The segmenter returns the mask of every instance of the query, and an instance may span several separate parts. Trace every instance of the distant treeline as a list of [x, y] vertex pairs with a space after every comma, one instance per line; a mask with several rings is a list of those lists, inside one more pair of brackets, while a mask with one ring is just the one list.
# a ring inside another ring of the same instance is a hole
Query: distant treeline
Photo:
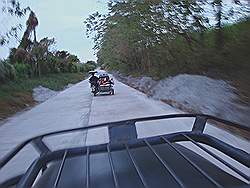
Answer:
[[0, 61], [0, 84], [12, 80], [16, 80], [22, 78], [29, 78], [40, 77], [50, 73], [75, 73], [79, 72], [86, 73], [91, 70], [94, 70], [98, 65], [93, 61], [89, 61], [86, 63], [80, 63], [78, 58], [74, 55], [69, 54], [67, 51], [58, 51], [54, 53], [50, 52], [45, 56], [41, 59], [37, 59], [35, 62], [29, 59], [30, 57], [26, 56], [26, 52], [20, 49], [13, 49], [13, 51], [17, 51], [15, 56], [13, 58], [12, 56], [6, 60]]

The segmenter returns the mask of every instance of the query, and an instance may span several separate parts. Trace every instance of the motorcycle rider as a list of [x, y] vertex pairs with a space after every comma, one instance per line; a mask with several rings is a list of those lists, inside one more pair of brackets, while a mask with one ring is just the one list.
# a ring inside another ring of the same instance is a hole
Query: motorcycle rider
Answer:
[[91, 85], [91, 87], [94, 86], [96, 90], [98, 86], [98, 82], [99, 78], [96, 76], [95, 75], [96, 72], [91, 72], [90, 75], [91, 73], [91, 78], [90, 76], [89, 81]]

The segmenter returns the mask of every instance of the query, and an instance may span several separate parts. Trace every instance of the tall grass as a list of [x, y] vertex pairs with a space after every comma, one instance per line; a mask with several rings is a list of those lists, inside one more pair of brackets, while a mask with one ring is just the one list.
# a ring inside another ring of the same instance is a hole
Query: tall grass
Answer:
[[6, 61], [0, 61], [0, 83], [8, 80], [14, 80], [16, 77], [16, 71], [13, 65], [12, 65]]

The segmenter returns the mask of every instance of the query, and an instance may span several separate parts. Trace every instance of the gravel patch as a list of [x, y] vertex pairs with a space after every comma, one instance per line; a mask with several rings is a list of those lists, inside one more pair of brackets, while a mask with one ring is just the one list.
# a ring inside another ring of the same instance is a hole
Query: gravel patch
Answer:
[[42, 86], [39, 86], [33, 89], [33, 98], [35, 101], [40, 103], [45, 101], [52, 97], [53, 97], [59, 93], [58, 91], [55, 91], [48, 88], [46, 88]]
[[191, 112], [208, 114], [216, 116], [225, 119], [243, 124], [248, 125], [250, 121], [250, 107], [242, 104], [237, 94], [237, 89], [233, 87], [227, 82], [223, 80], [218, 80], [214, 79], [204, 76], [196, 75], [180, 74], [176, 76], [163, 79], [159, 81], [156, 81], [149, 77], [132, 77], [130, 76], [126, 77], [116, 72], [114, 75], [119, 80], [130, 86], [135, 88], [145, 93], [154, 99], [163, 101], [173, 106], [182, 110]]

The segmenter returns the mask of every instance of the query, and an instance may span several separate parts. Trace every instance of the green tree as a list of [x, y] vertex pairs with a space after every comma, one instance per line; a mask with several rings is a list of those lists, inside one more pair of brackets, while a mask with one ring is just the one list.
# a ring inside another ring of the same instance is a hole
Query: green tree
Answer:
[[[156, 46], [169, 43], [169, 41], [178, 36], [182, 37], [191, 44], [194, 40], [189, 33], [190, 31], [197, 30], [204, 30], [205, 27], [203, 23], [206, 21], [202, 16], [198, 16], [198, 12], [201, 14], [202, 10], [201, 6], [194, 1], [172, 1], [152, 0], [144, 1], [129, 0], [125, 1], [109, 2], [109, 13], [106, 15], [101, 15], [98, 13], [91, 14], [86, 21], [87, 33], [88, 36], [93, 36], [95, 44], [94, 49], [97, 49], [98, 63], [101, 64], [105, 64], [109, 66], [115, 67], [116, 65], [129, 68], [126, 71], [136, 70], [145, 72], [149, 72], [155, 61], [151, 51], [156, 48]], [[187, 19], [193, 16], [192, 22], [187, 22]]]
[[36, 43], [32, 48], [30, 51], [30, 53], [32, 57], [32, 64], [35, 65], [33, 71], [36, 75], [41, 76], [43, 71], [45, 73], [50, 71], [49, 68], [48, 63], [48, 58], [50, 54], [49, 47], [55, 44], [55, 38], [49, 39], [47, 37], [42, 39], [41, 38], [40, 42], [36, 42]]
[[[215, 18], [216, 22], [215, 28], [218, 29], [218, 40], [223, 40], [223, 36], [220, 36], [223, 25], [223, 21], [228, 13], [222, 10], [223, 6], [222, 0], [214, 0], [211, 5], [211, 1], [193, 0], [130, 0], [114, 1], [109, 1], [108, 5], [109, 11], [106, 15], [102, 15], [97, 12], [89, 16], [86, 20], [87, 36], [92, 37], [95, 44], [94, 47], [98, 60], [98, 64], [111, 69], [121, 69], [127, 72], [135, 71], [137, 72], [150, 73], [155, 66], [159, 66], [163, 61], [169, 63], [181, 61], [180, 54], [186, 57], [191, 53], [197, 53], [196, 50], [202, 51], [205, 44], [204, 33], [212, 27], [209, 21], [210, 16], [208, 13], [212, 8], [216, 10]], [[175, 48], [180, 44], [182, 45], [180, 49]], [[182, 61], [186, 61], [185, 57]], [[179, 54], [176, 53], [179, 49]]]
[[80, 59], [75, 55], [71, 55], [73, 54], [69, 55], [67, 59], [68, 59], [69, 62], [78, 63], [80, 63]]

